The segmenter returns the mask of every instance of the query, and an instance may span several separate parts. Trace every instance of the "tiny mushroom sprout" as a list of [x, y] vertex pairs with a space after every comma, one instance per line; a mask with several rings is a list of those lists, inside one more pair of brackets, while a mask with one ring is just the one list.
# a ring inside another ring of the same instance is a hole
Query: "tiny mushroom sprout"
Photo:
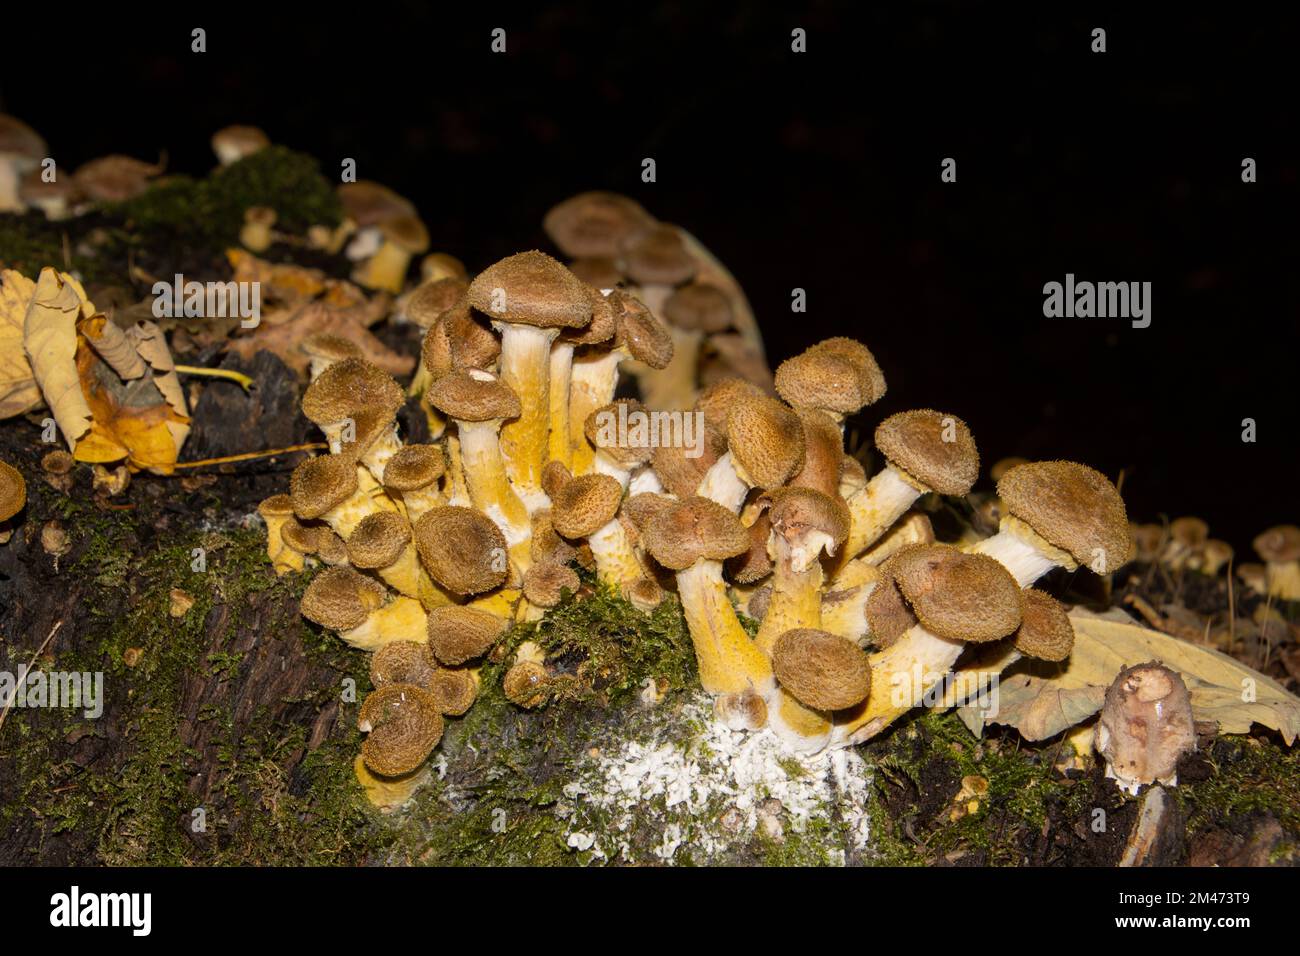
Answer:
[[46, 141], [27, 124], [8, 114], [0, 113], [0, 212], [22, 212], [24, 208], [19, 196], [19, 186], [23, 176], [37, 168], [48, 155]]
[[963, 552], [949, 545], [932, 544], [909, 547], [891, 559], [891, 578], [919, 622], [870, 658], [875, 690], [863, 706], [838, 718], [834, 738], [837, 744], [857, 743], [877, 735], [903, 714], [924, 701], [926, 693], [944, 680], [961, 654], [965, 643], [994, 642], [1015, 632], [1022, 622], [1022, 600], [1020, 586], [1002, 565], [988, 556]]
[[647, 522], [642, 539], [647, 550], [658, 563], [675, 573], [680, 598], [695, 649], [701, 683], [706, 691], [714, 695], [739, 694], [747, 691], [767, 695], [772, 681], [770, 661], [743, 629], [730, 600], [722, 576], [722, 561], [746, 551], [749, 534], [733, 512], [706, 498], [691, 497], [658, 510]]
[[427, 629], [427, 615], [418, 601], [403, 596], [393, 597], [381, 583], [356, 571], [349, 566], [327, 568], [318, 574], [307, 587], [301, 602], [301, 614], [309, 620], [335, 631], [349, 645], [365, 650], [374, 650], [392, 641], [416, 639]]
[[505, 583], [509, 569], [507, 542], [499, 527], [489, 518], [474, 509], [457, 506], [443, 506], [426, 511], [414, 525], [416, 544], [422, 563], [433, 580], [446, 589], [460, 595], [476, 595], [491, 591]]
[[551, 346], [562, 329], [583, 329], [592, 322], [592, 301], [584, 284], [557, 260], [536, 250], [508, 257], [483, 270], [468, 287], [469, 305], [490, 318], [501, 337], [500, 375], [503, 382], [517, 394], [521, 409], [516, 419], [503, 427], [500, 442], [507, 474], [530, 511], [546, 504], [541, 488], [541, 473], [549, 443], [550, 410], [549, 379]]
[[1097, 727], [1094, 746], [1106, 761], [1106, 776], [1114, 779], [1122, 790], [1134, 796], [1142, 786], [1158, 782], [1167, 785], [1177, 785], [1177, 765], [1180, 758], [1196, 748], [1195, 726], [1188, 690], [1180, 674], [1155, 661], [1132, 666], [1121, 671], [1107, 690]]
[[1293, 525], [1280, 525], [1266, 530], [1254, 539], [1253, 546], [1256, 552], [1265, 563], [1268, 593], [1283, 600], [1300, 601], [1300, 528]]
[[358, 728], [368, 735], [362, 746], [362, 757], [368, 769], [379, 776], [394, 777], [412, 773], [424, 762], [442, 737], [444, 725], [436, 697], [431, 691], [414, 684], [388, 683], [378, 688], [363, 701], [358, 717]]
[[265, 133], [258, 127], [246, 125], [230, 125], [218, 130], [212, 137], [210, 144], [221, 166], [229, 166], [269, 146], [270, 142]]

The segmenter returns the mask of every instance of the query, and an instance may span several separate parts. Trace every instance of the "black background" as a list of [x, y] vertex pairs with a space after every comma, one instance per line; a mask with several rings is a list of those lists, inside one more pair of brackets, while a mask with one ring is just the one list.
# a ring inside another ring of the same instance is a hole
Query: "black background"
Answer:
[[[0, 63], [0, 107], [37, 127], [65, 167], [111, 151], [152, 159], [165, 148], [172, 170], [200, 174], [214, 164], [208, 137], [227, 122], [251, 123], [336, 170], [342, 157], [416, 201], [438, 247], [460, 256], [472, 270], [522, 248], [545, 245], [539, 222], [550, 204], [581, 189], [610, 188], [636, 197], [657, 217], [686, 226], [728, 265], [748, 291], [775, 362], [833, 333], [859, 337], [872, 347], [889, 381], [889, 395], [862, 418], [866, 426], [900, 408], [935, 406], [970, 422], [987, 465], [1007, 454], [1078, 459], [1118, 476], [1134, 520], [1198, 513], [1246, 559], [1250, 538], [1269, 524], [1300, 521], [1296, 368], [1300, 353], [1294, 268], [1297, 258], [1296, 23], [1267, 7], [1200, 14], [1181, 5], [1137, 15], [1072, 4], [1065, 13], [946, 3], [743, 8], [695, 3], [553, 5], [526, 12], [483, 6], [363, 4], [155, 11], [135, 5], [27, 9], [7, 25]], [[1082, 280], [1153, 282], [1153, 325], [1135, 330], [1124, 320], [1050, 320], [1042, 317], [1042, 285], [1072, 272]], [[958, 160], [957, 184], [939, 182], [942, 157]], [[791, 288], [807, 290], [808, 313], [790, 314]], [[790, 53], [792, 28], [808, 30], [808, 53]], [[1092, 27], [1107, 28], [1107, 53], [1090, 53]], [[1241, 159], [1257, 159], [1259, 183], [1241, 183]], [[207, 29], [207, 53], [190, 52], [190, 29]], [[508, 53], [490, 53], [492, 28], [507, 30]], [[658, 182], [640, 182], [641, 159], [656, 159]], [[1241, 443], [1244, 417], [1258, 421], [1258, 443]]]

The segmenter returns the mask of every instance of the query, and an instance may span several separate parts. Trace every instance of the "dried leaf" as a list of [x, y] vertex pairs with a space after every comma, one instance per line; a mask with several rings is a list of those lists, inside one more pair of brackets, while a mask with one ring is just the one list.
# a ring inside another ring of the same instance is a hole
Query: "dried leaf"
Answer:
[[291, 320], [275, 326], [262, 325], [251, 335], [235, 337], [226, 349], [250, 361], [257, 351], [266, 350], [274, 353], [301, 377], [306, 377], [310, 359], [298, 346], [309, 336], [319, 333], [333, 334], [350, 340], [360, 348], [364, 358], [393, 376], [405, 376], [414, 369], [415, 357], [392, 351], [368, 329], [356, 310], [339, 311], [321, 302], [313, 302], [301, 309]]
[[79, 319], [94, 313], [79, 284], [71, 277], [48, 267], [42, 270], [24, 319], [24, 346], [36, 381], [71, 451], [75, 453], [77, 444], [90, 430], [92, 413], [82, 392], [76, 361], [78, 338], [76, 326]]
[[0, 274], [0, 420], [22, 414], [42, 404], [42, 397], [23, 347], [25, 316], [35, 289], [35, 283], [15, 270], [2, 270]]

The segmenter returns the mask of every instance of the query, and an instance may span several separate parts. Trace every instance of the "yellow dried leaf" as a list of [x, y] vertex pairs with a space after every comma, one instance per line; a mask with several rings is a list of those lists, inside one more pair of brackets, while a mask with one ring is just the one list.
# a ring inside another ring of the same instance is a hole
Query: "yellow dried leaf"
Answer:
[[14, 270], [2, 270], [0, 274], [0, 420], [22, 414], [42, 404], [42, 397], [23, 347], [24, 324], [27, 310], [35, 289], [35, 283]]
[[89, 431], [92, 414], [83, 395], [76, 362], [78, 344], [77, 321], [92, 314], [93, 309], [76, 279], [47, 267], [41, 271], [24, 319], [23, 343], [37, 384], [71, 450], [75, 453], [77, 442]]

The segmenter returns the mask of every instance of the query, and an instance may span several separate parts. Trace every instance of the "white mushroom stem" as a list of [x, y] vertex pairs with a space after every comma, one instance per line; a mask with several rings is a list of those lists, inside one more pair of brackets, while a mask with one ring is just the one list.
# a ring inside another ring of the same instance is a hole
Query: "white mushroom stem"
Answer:
[[500, 526], [508, 544], [512, 546], [528, 540], [531, 533], [531, 525], [526, 507], [507, 479], [507, 468], [498, 439], [499, 421], [472, 422], [456, 420], [460, 444], [460, 456], [472, 505]]
[[974, 553], [984, 554], [999, 561], [1015, 579], [1022, 589], [1030, 585], [1057, 566], [1063, 566], [1062, 562], [1038, 547], [1031, 541], [1009, 529], [1008, 523], [1005, 519], [999, 532], [973, 545], [969, 550]]
[[608, 351], [578, 358], [572, 362], [569, 402], [569, 434], [572, 456], [572, 472], [575, 476], [591, 472], [594, 460], [594, 450], [585, 437], [585, 422], [592, 413], [613, 401], [619, 379], [619, 365], [628, 355], [626, 349], [615, 348]]
[[695, 402], [697, 395], [698, 358], [703, 337], [701, 331], [669, 327], [673, 343], [673, 353], [668, 365], [661, 370], [643, 366], [637, 370], [637, 378], [645, 405], [656, 410], [677, 410], [690, 408]]
[[404, 596], [398, 596], [394, 600], [372, 612], [362, 624], [349, 630], [339, 632], [339, 636], [348, 644], [363, 650], [372, 651], [394, 641], [424, 641], [427, 634], [427, 614], [418, 600]]
[[570, 399], [574, 346], [571, 342], [556, 341], [551, 350], [548, 391], [549, 413], [548, 460], [561, 462], [567, 468], [572, 464], [572, 441], [570, 433]]
[[360, 463], [367, 468], [377, 481], [382, 483], [385, 468], [388, 462], [403, 446], [395, 422], [376, 439], [360, 458]]
[[741, 478], [736, 469], [730, 452], [725, 452], [706, 472], [697, 489], [697, 494], [710, 499], [735, 513], [739, 513], [750, 488]]
[[542, 490], [541, 473], [547, 455], [550, 418], [550, 397], [549, 392], [551, 347], [559, 331], [493, 320], [493, 326], [501, 335], [500, 380], [518, 395], [521, 408], [520, 416], [506, 423], [500, 432], [500, 447], [509, 479], [529, 513], [549, 505], [549, 500]]
[[765, 696], [773, 685], [771, 666], [767, 656], [761, 652], [742, 627], [728, 596], [720, 561], [702, 560], [676, 574], [679, 594], [696, 654], [701, 684], [707, 692], [715, 695], [737, 693], [750, 690]]
[[643, 493], [655, 493], [660, 494], [664, 493], [664, 488], [658, 474], [651, 467], [644, 467], [632, 476], [628, 484], [628, 496]]
[[888, 463], [883, 469], [870, 479], [866, 486], [848, 500], [851, 518], [849, 537], [842, 553], [843, 562], [854, 558], [885, 534], [925, 492], [923, 488]]
[[836, 581], [823, 592], [821, 599], [821, 629], [858, 643], [865, 637], [867, 630], [865, 615], [865, 606], [878, 581], [879, 574], [874, 566], [859, 559], [849, 563]]

